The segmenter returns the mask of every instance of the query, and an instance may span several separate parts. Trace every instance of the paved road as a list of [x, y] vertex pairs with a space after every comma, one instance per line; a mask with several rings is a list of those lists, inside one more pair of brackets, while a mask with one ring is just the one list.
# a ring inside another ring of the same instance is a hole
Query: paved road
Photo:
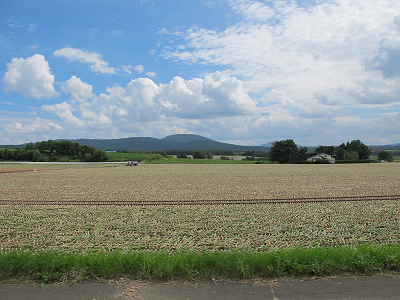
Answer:
[[29, 164], [27, 165], [34, 164], [44, 165], [47, 164], [53, 165], [62, 164], [66, 165], [81, 164], [111, 164], [109, 165], [118, 164], [125, 164], [129, 161], [125, 161], [121, 162], [122, 161], [116, 162], [42, 162], [22, 161], [1, 161], [0, 164], [22, 164], [24, 165]]
[[239, 282], [219, 281], [191, 283], [183, 282], [169, 282], [165, 283], [145, 282], [132, 282], [125, 280], [108, 283], [88, 283], [82, 284], [62, 283], [50, 284], [43, 287], [39, 285], [15, 284], [0, 284], [0, 300], [23, 300], [27, 299], [34, 300], [44, 299], [49, 300], [73, 300], [77, 299], [102, 300], [123, 299], [162, 300], [201, 300], [207, 299], [230, 300], [286, 300], [290, 299], [307, 300], [323, 299], [328, 300], [348, 299], [367, 300], [392, 299], [400, 299], [400, 275], [382, 275], [369, 277], [335, 277], [307, 280], [292, 280], [248, 281]]

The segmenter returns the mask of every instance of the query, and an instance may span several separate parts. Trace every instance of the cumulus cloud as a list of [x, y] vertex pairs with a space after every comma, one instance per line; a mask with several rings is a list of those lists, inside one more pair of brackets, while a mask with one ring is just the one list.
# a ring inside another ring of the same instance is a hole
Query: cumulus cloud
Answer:
[[277, 103], [285, 107], [292, 107], [296, 105], [296, 104], [294, 100], [289, 98], [284, 91], [281, 91], [273, 89], [266, 95], [266, 97], [262, 99], [260, 99], [264, 104]]
[[3, 127], [3, 132], [7, 134], [31, 134], [33, 133], [38, 134], [36, 133], [52, 132], [56, 131], [57, 132], [61, 132], [63, 129], [63, 127], [56, 123], [52, 121], [45, 121], [38, 117], [30, 124], [24, 125], [19, 122], [15, 122], [7, 124]]
[[72, 48], [68, 47], [54, 51], [53, 54], [57, 57], [64, 57], [70, 61], [78, 61], [82, 63], [86, 63], [90, 64], [90, 69], [95, 72], [103, 74], [115, 74], [118, 69], [108, 66], [108, 62], [104, 61], [101, 54], [93, 53], [95, 52], [84, 51], [80, 49]]
[[274, 17], [276, 12], [267, 5], [258, 1], [233, 0], [235, 1], [231, 1], [231, 5], [234, 10], [245, 15], [246, 19], [254, 21], [260, 21], [265, 22]]
[[125, 65], [121, 66], [122, 70], [127, 74], [132, 74], [132, 70], [131, 72], [132, 66], [123, 66]]
[[148, 72], [145, 74], [149, 76], [148, 77], [152, 78], [156, 77], [157, 74], [154, 72], [148, 71], [150, 72]]
[[144, 71], [144, 69], [143, 65], [138, 65], [134, 67], [135, 71], [138, 71], [136, 72], [140, 73]]
[[39, 54], [36, 54], [26, 59], [22, 58], [12, 58], [11, 63], [7, 63], [7, 71], [1, 81], [5, 84], [4, 89], [6, 92], [13, 91], [27, 97], [31, 97], [39, 99], [50, 99], [60, 95], [54, 88], [53, 84], [54, 82], [54, 77], [51, 72], [49, 65], [44, 56]]
[[380, 41], [379, 54], [371, 60], [367, 60], [366, 63], [367, 68], [375, 70], [380, 70], [385, 78], [391, 78], [400, 75], [400, 36], [384, 36]]
[[78, 127], [121, 128], [134, 124], [166, 121], [175, 122], [180, 119], [211, 119], [216, 118], [242, 116], [253, 113], [257, 110], [257, 104], [243, 91], [242, 82], [236, 78], [217, 72], [203, 77], [190, 80], [185, 80], [177, 75], [170, 83], [157, 85], [150, 78], [140, 78], [132, 80], [124, 87], [117, 85], [107, 88], [106, 92], [94, 97], [90, 86], [74, 76], [61, 86], [64, 92], [71, 94], [71, 101], [52, 105], [42, 105], [42, 110], [55, 114], [67, 124]]
[[[184, 47], [171, 48], [170, 42], [161, 54], [165, 59], [177, 60], [191, 64], [213, 64], [225, 69], [226, 74], [239, 77], [244, 83], [245, 91], [254, 94], [261, 99], [272, 89], [283, 91], [290, 99], [307, 103], [320, 89], [344, 87], [346, 89], [354, 89], [358, 85], [356, 81], [367, 76], [375, 76], [365, 74], [365, 59], [374, 55], [378, 43], [382, 36], [396, 36], [399, 31], [392, 25], [396, 10], [392, 7], [400, 8], [400, 4], [389, 0], [382, 1], [378, 4], [372, 0], [347, 2], [321, 1], [307, 7], [301, 7], [293, 1], [278, 1], [230, 0], [231, 6], [237, 13], [246, 16], [242, 21], [222, 31], [212, 30], [194, 27], [180, 33], [184, 38]], [[382, 55], [376, 58], [376, 65], [389, 76], [398, 74], [398, 54], [397, 43], [394, 38], [381, 40]], [[176, 35], [166, 30], [160, 33], [174, 40]], [[181, 36], [177, 44], [181, 46]], [[388, 69], [391, 62], [392, 69]]]
[[81, 79], [76, 77], [77, 76], [72, 76], [71, 78], [64, 83], [61, 87], [62, 91], [66, 94], [71, 94], [71, 99], [75, 101], [82, 102], [84, 102], [90, 98], [91, 98], [95, 95], [92, 92], [92, 86], [86, 83], [87, 82], [82, 82]]
[[55, 114], [67, 123], [77, 127], [81, 127], [85, 125], [85, 122], [81, 120], [73, 115], [73, 111], [75, 110], [70, 104], [66, 102], [63, 102], [58, 104], [52, 105], [43, 105], [41, 108], [42, 110]]

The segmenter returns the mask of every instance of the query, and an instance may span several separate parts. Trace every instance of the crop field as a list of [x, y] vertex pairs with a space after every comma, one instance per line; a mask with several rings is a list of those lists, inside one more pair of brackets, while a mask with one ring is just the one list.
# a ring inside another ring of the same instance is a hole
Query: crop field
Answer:
[[[0, 251], [23, 250], [27, 249], [69, 252], [152, 250], [180, 251], [227, 250], [231, 249], [259, 251], [313, 246], [356, 245], [367, 243], [382, 244], [400, 244], [400, 165], [396, 163], [382, 164], [325, 165], [141, 165], [137, 167], [111, 166], [101, 164], [75, 165], [0, 165]], [[317, 201], [303, 201], [283, 203], [289, 199], [321, 199]], [[221, 205], [221, 200], [235, 200], [237, 204]], [[247, 204], [246, 200], [265, 200], [259, 203]], [[384, 199], [375, 196], [392, 196]]]

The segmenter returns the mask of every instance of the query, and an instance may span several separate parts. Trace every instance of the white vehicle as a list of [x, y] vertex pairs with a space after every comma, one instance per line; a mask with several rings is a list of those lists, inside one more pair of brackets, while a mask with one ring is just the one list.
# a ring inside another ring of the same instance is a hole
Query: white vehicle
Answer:
[[127, 161], [129, 162], [125, 165], [128, 166], [138, 166], [139, 163], [136, 161]]

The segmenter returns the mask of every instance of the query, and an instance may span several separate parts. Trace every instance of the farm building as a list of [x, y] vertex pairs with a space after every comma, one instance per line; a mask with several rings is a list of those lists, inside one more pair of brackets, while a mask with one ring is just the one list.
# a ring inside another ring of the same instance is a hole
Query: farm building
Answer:
[[335, 158], [332, 156], [328, 154], [322, 153], [315, 155], [307, 159], [307, 161], [316, 161], [318, 159], [324, 158], [329, 160], [330, 163], [335, 163]]

